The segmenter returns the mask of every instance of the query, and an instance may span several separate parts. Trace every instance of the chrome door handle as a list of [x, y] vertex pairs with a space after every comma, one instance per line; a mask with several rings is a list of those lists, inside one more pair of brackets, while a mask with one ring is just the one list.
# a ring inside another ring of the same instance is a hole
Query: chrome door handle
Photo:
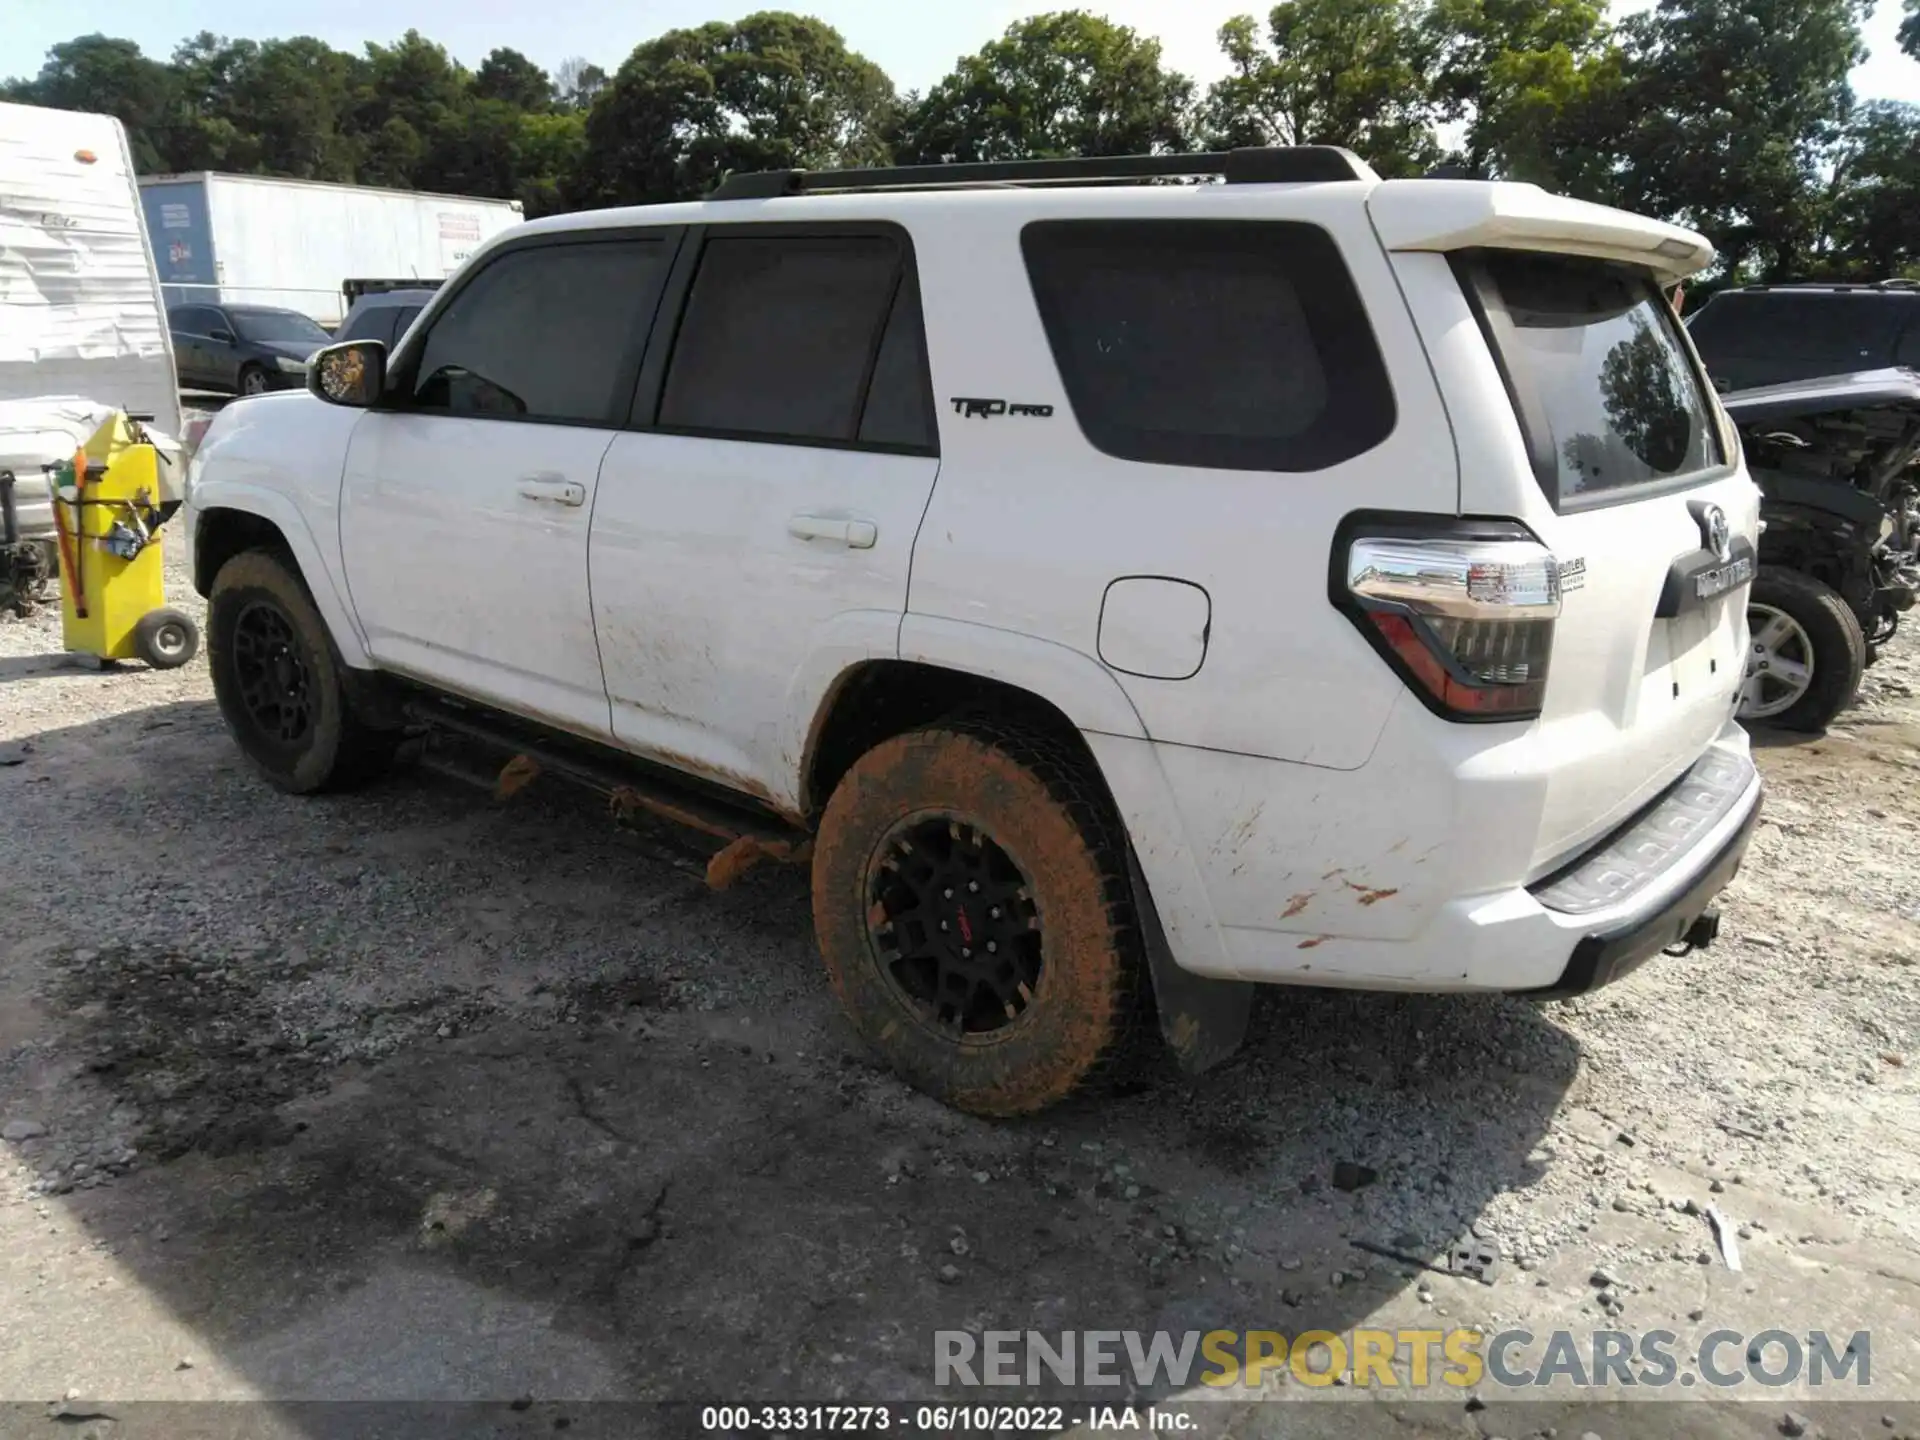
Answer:
[[521, 479], [517, 492], [524, 498], [537, 501], [575, 507], [584, 505], [586, 498], [586, 487], [581, 483], [540, 476], [532, 476]]
[[790, 517], [787, 527], [789, 535], [802, 540], [823, 540], [837, 542], [849, 548], [860, 549], [872, 548], [877, 540], [877, 525], [867, 519], [800, 513]]

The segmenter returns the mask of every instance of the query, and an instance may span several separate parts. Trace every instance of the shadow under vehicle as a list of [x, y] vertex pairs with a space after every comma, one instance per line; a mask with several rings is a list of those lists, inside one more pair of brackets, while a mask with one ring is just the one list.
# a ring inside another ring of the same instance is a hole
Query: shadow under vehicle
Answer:
[[1889, 368], [1730, 392], [1721, 398], [1742, 436], [1750, 471], [1763, 493], [1760, 569], [1749, 599], [1750, 644], [1740, 718], [1798, 730], [1823, 730], [1856, 695], [1864, 668], [1894, 633], [1920, 582], [1920, 371]]

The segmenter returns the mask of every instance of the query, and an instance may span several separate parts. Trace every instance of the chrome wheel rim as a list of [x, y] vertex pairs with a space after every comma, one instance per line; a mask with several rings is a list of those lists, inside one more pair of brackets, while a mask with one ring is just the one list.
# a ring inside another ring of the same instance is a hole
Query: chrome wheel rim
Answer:
[[185, 652], [188, 646], [188, 633], [185, 627], [177, 622], [169, 622], [156, 629], [153, 638], [154, 647], [157, 653], [170, 658]]
[[1816, 660], [1814, 646], [1805, 629], [1782, 609], [1752, 602], [1747, 606], [1750, 640], [1739, 714], [1741, 719], [1764, 720], [1787, 711], [1807, 694], [1813, 682]]

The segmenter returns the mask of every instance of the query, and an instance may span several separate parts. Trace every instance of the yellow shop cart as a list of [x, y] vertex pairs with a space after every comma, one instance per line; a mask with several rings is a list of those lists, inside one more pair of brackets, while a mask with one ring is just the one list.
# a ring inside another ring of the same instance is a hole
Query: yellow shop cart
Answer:
[[198, 652], [199, 631], [191, 617], [166, 605], [160, 529], [172, 507], [163, 504], [158, 452], [138, 424], [116, 411], [72, 457], [49, 468], [62, 588], [63, 643], [66, 649], [111, 661], [137, 657], [158, 670], [186, 664]]

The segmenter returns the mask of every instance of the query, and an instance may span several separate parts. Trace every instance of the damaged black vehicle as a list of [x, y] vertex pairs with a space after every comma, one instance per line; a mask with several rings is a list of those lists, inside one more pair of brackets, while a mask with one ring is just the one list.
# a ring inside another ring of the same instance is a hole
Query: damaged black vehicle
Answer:
[[1806, 731], [1822, 731], [1855, 697], [1863, 672], [1915, 601], [1920, 573], [1920, 371], [1891, 368], [1724, 393], [1721, 400], [1740, 432], [1748, 465], [1763, 494], [1760, 569], [1749, 600], [1749, 657], [1739, 713], [1741, 720]]

